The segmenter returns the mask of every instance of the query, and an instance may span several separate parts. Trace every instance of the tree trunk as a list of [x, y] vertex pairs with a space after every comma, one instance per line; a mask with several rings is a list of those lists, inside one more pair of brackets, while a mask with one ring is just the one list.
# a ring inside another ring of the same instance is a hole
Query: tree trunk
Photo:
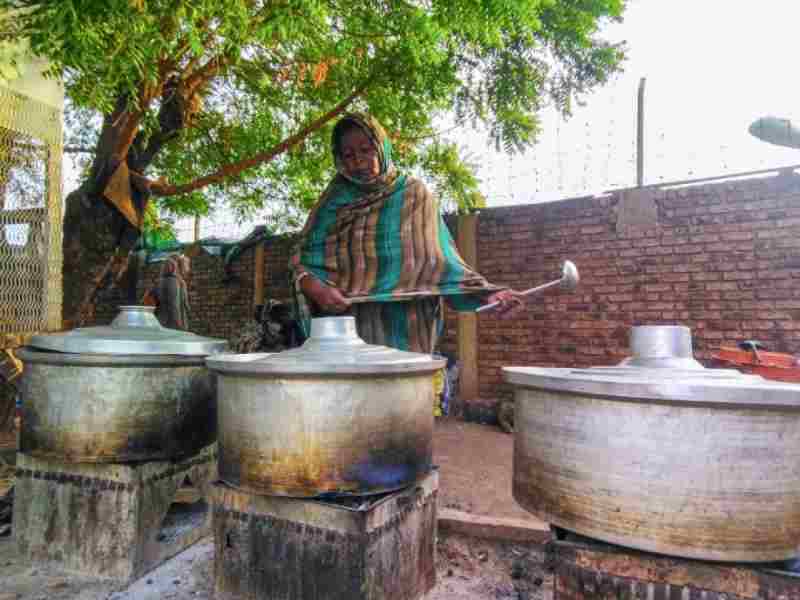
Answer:
[[93, 322], [99, 293], [117, 281], [126, 272], [128, 255], [139, 239], [140, 233], [97, 191], [87, 191], [92, 186], [85, 184], [67, 196], [63, 232], [63, 323], [65, 328], [79, 327]]
[[[126, 96], [119, 96], [115, 111], [106, 115], [96, 148], [96, 153], [89, 173], [79, 188], [67, 195], [63, 228], [63, 306], [62, 319], [64, 328], [69, 329], [93, 323], [99, 294], [121, 279], [127, 268], [128, 256], [142, 234], [102, 194], [121, 161], [126, 161], [131, 169], [142, 172], [152, 161], [155, 151], [145, 160], [135, 160], [144, 141], [139, 136], [129, 145], [131, 117]], [[132, 189], [134, 206], [141, 216], [147, 200], [141, 191]]]

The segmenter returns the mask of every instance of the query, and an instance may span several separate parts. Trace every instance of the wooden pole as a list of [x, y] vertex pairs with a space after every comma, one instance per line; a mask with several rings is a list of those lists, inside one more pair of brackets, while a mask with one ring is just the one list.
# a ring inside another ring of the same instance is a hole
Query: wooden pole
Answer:
[[193, 241], [197, 242], [200, 238], [200, 229], [201, 217], [197, 214], [194, 219], [194, 239]]
[[644, 98], [646, 78], [642, 77], [639, 82], [637, 108], [637, 187], [643, 186], [644, 178]]
[[265, 250], [263, 241], [257, 244], [255, 248], [254, 273], [254, 307], [264, 305], [265, 289], [264, 291], [265, 272]]
[[[479, 398], [478, 359], [477, 315], [473, 313], [458, 313], [457, 334], [457, 348], [458, 358], [461, 363], [461, 369], [459, 375], [459, 403], [458, 410], [453, 410], [454, 414], [463, 413], [464, 404]], [[472, 268], [477, 268], [477, 253], [476, 242], [477, 222], [478, 218], [476, 214], [460, 215], [458, 221], [457, 244], [462, 257]]]
[[[43, 287], [44, 294], [42, 298], [44, 313], [44, 323], [46, 331], [58, 331], [62, 329], [63, 280], [62, 265], [63, 260], [61, 234], [63, 230], [63, 224], [61, 186], [61, 157], [59, 153], [55, 152], [48, 146], [46, 162], [47, 167], [46, 190], [46, 222], [42, 224], [47, 246], [46, 257], [43, 272], [44, 276]], [[34, 232], [31, 226], [29, 235]]]

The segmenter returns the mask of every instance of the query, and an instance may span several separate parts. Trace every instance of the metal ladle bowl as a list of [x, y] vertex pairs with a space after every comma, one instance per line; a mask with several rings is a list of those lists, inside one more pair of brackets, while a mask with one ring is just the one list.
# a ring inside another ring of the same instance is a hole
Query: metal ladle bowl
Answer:
[[[566, 259], [562, 266], [562, 278], [519, 292], [518, 296], [529, 296], [554, 286], [558, 285], [567, 290], [573, 290], [579, 282], [579, 273], [575, 263]], [[490, 310], [501, 304], [498, 302], [494, 302], [480, 307], [475, 311], [478, 313]]]
[[568, 290], [572, 290], [576, 288], [580, 280], [579, 272], [576, 265], [571, 261], [567, 260], [563, 263], [562, 270], [562, 276], [560, 280], [561, 287]]

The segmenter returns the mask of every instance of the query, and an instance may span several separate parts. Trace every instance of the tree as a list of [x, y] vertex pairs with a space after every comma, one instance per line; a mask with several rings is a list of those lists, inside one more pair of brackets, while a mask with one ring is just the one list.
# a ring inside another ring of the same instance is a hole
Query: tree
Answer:
[[16, 10], [0, 24], [0, 40], [28, 36], [32, 50], [52, 61], [52, 75], [63, 78], [71, 105], [80, 114], [101, 116], [82, 184], [67, 196], [64, 229], [64, 317], [69, 326], [90, 318], [98, 291], [123, 277], [129, 252], [137, 242], [144, 213], [153, 202], [177, 212], [202, 212], [222, 200], [241, 211], [268, 201], [308, 207], [330, 174], [327, 141], [333, 120], [348, 109], [367, 109], [383, 121], [408, 164], [426, 171], [462, 204], [475, 201], [476, 181], [452, 147], [438, 140], [434, 126], [443, 115], [452, 114], [457, 123], [485, 128], [494, 144], [514, 152], [532, 143], [538, 130], [537, 111], [549, 101], [567, 113], [572, 101], [608, 79], [623, 59], [622, 49], [596, 38], [603, 19], [620, 19], [625, 0], [224, 0], [0, 0], [0, 8]]

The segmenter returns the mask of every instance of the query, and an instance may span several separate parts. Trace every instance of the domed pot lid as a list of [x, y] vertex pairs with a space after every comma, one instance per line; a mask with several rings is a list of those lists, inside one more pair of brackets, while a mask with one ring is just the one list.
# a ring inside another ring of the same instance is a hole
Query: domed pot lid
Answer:
[[617, 366], [584, 368], [504, 367], [504, 379], [515, 386], [575, 394], [633, 401], [657, 401], [704, 404], [716, 404], [766, 408], [800, 407], [800, 385], [766, 380], [762, 377], [728, 369], [707, 369], [692, 357], [691, 331], [686, 326], [642, 326], [631, 330], [631, 356]]
[[209, 368], [224, 374], [259, 375], [372, 375], [424, 372], [433, 372], [444, 367], [447, 361], [425, 354], [402, 351], [379, 345], [370, 345], [358, 336], [354, 317], [327, 317], [312, 320], [310, 336], [301, 347], [274, 354], [221, 354], [206, 358], [206, 363]]
[[65, 333], [32, 336], [29, 346], [37, 349], [74, 354], [204, 356], [222, 351], [227, 348], [227, 341], [204, 337], [188, 332], [163, 327], [155, 316], [153, 307], [145, 306], [121, 306], [119, 313], [110, 325], [75, 329]]

